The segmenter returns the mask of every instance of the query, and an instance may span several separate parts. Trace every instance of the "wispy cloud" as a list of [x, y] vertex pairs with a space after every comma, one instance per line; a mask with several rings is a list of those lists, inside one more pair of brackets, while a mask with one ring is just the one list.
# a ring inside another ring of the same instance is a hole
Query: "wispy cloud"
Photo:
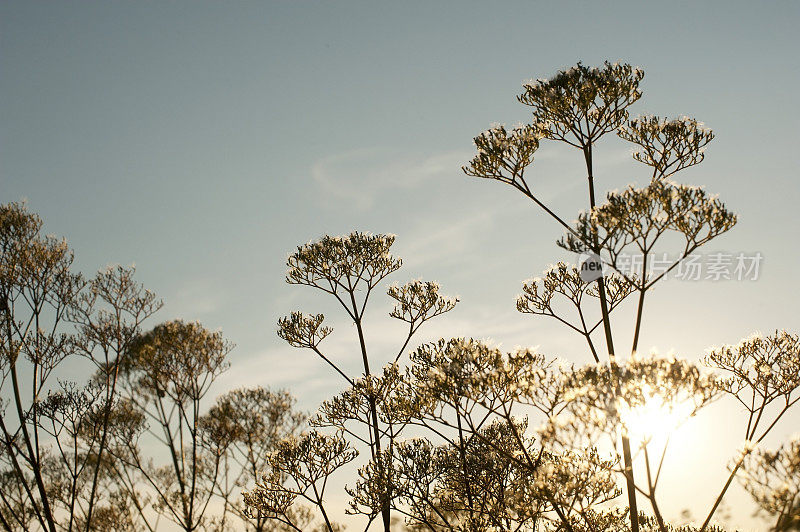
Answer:
[[216, 284], [213, 279], [205, 277], [195, 277], [180, 281], [174, 292], [166, 300], [168, 313], [164, 311], [164, 315], [171, 314], [185, 317], [189, 319], [201, 319], [217, 312], [223, 304], [224, 294], [218, 290], [214, 288]]
[[380, 198], [394, 190], [411, 189], [435, 178], [458, 171], [470, 155], [468, 152], [452, 151], [417, 157], [404, 156], [391, 149], [371, 148], [350, 151], [336, 154], [323, 158], [312, 165], [311, 174], [320, 189], [323, 198], [346, 199], [350, 205], [362, 210], [370, 209]]

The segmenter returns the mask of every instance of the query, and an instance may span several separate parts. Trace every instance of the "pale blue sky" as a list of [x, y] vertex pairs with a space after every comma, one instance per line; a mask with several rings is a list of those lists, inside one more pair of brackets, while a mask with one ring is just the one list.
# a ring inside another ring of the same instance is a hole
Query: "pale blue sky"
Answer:
[[[291, 387], [308, 410], [337, 389], [340, 382], [310, 355], [284, 347], [274, 333], [276, 318], [292, 310], [332, 309], [318, 293], [283, 284], [284, 260], [294, 246], [319, 236], [359, 230], [397, 233], [396, 250], [407, 266], [393, 278], [401, 282], [420, 276], [441, 281], [445, 292], [461, 295], [461, 307], [432, 327], [428, 336], [473, 335], [512, 345], [538, 345], [547, 354], [580, 361], [579, 344], [553, 322], [517, 314], [512, 306], [521, 282], [563, 255], [552, 245], [561, 231], [508, 187], [463, 176], [458, 168], [471, 157], [471, 138], [492, 123], [525, 121], [530, 113], [515, 98], [524, 79], [547, 76], [580, 60], [588, 64], [620, 59], [645, 68], [644, 96], [632, 112], [695, 116], [717, 132], [704, 164], [677, 177], [715, 192], [740, 216], [739, 226], [708, 249], [763, 253], [762, 278], [755, 283], [675, 283], [653, 293], [641, 342], [697, 358], [708, 345], [735, 341], [755, 330], [798, 329], [798, 122], [800, 4], [789, 2], [617, 3], [361, 2], [6, 2], [0, 10], [0, 202], [27, 199], [29, 208], [44, 217], [47, 231], [68, 237], [81, 268], [90, 272], [108, 263], [137, 264], [139, 278], [167, 301], [159, 320], [182, 317], [220, 328], [238, 345], [222, 387], [256, 384]], [[569, 220], [586, 204], [579, 154], [546, 143], [531, 173], [536, 187]], [[598, 185], [609, 189], [648, 179], [642, 167], [627, 159], [628, 147], [611, 140], [598, 147]], [[391, 327], [377, 306], [372, 335], [378, 360]], [[330, 345], [347, 345], [349, 329], [345, 324]], [[357, 368], [355, 354], [342, 347], [343, 365]], [[711, 425], [724, 434], [729, 421]]]

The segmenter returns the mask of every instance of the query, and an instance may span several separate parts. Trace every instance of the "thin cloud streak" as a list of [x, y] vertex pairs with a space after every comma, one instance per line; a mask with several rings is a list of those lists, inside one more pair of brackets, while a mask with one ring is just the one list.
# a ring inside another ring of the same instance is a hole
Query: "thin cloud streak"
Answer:
[[319, 199], [327, 204], [332, 203], [330, 199], [344, 200], [360, 210], [367, 210], [375, 206], [378, 200], [393, 190], [414, 189], [427, 182], [458, 170], [470, 155], [466, 152], [449, 151], [422, 157], [392, 157], [392, 150], [381, 148], [369, 148], [349, 151], [328, 156], [311, 165], [311, 175], [314, 181], [319, 187]]

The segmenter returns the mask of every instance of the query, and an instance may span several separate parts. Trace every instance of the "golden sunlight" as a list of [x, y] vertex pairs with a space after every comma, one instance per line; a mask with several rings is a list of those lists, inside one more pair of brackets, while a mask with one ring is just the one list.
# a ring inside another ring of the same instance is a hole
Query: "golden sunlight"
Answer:
[[[642, 404], [631, 407], [626, 406], [621, 407], [620, 419], [634, 449], [640, 449], [652, 443], [660, 447], [666, 444], [677, 429], [693, 415], [695, 406], [689, 399], [675, 403], [664, 400], [659, 394], [653, 394]], [[686, 433], [681, 436], [686, 437]]]

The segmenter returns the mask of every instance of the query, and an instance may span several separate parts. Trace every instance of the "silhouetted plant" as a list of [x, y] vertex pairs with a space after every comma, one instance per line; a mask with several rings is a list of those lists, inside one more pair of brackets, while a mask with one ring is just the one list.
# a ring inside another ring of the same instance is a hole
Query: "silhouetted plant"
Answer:
[[[0, 341], [0, 389], [3, 393], [0, 450], [0, 530], [115, 530], [122, 531], [157, 530], [159, 521], [153, 514], [165, 515], [189, 530], [204, 526], [223, 529], [231, 512], [245, 519], [237, 491], [263, 471], [267, 455], [281, 438], [296, 432], [302, 417], [292, 410], [292, 399], [286, 392], [274, 393], [263, 389], [239, 390], [223, 396], [207, 414], [201, 402], [215, 379], [225, 367], [230, 344], [196, 324], [170, 322], [142, 335], [141, 324], [161, 307], [161, 302], [134, 280], [132, 269], [111, 266], [87, 280], [72, 271], [73, 256], [65, 241], [41, 234], [42, 221], [21, 204], [0, 205], [0, 307], [2, 314]], [[63, 362], [88, 362], [87, 382], [57, 381]], [[142, 451], [142, 438], [156, 436], [143, 444], [164, 443], [163, 452]], [[208, 509], [212, 499], [221, 499], [222, 512], [216, 515]], [[265, 530], [264, 517], [246, 521], [257, 530]], [[158, 467], [153, 464], [164, 455], [171, 465]], [[299, 509], [297, 515], [310, 522], [308, 509]]]
[[[399, 269], [402, 263], [389, 253], [395, 236], [367, 234], [356, 232], [344, 237], [326, 236], [319, 240], [299, 247], [288, 259], [287, 283], [314, 287], [334, 297], [355, 326], [363, 370], [360, 375], [348, 375], [333, 358], [321, 350], [319, 343], [332, 333], [332, 329], [323, 325], [323, 314], [307, 315], [297, 312], [279, 320], [278, 335], [293, 347], [311, 349], [346, 381], [350, 388], [324, 404], [312, 424], [319, 428], [334, 428], [337, 442], [349, 438], [357, 445], [366, 447], [378, 473], [374, 484], [381, 486], [371, 499], [373, 504], [364, 512], [370, 523], [380, 515], [384, 529], [388, 532], [392, 523], [391, 508], [395, 493], [390, 467], [383, 462], [384, 451], [391, 449], [404, 424], [387, 405], [386, 399], [399, 381], [388, 378], [389, 372], [379, 377], [372, 374], [363, 323], [368, 301], [376, 288], [386, 277]], [[397, 302], [390, 316], [408, 323], [408, 330], [392, 360], [398, 361], [423, 323], [454, 308], [456, 300], [440, 296], [437, 283], [414, 281], [402, 286], [391, 285], [387, 294]], [[311, 486], [305, 478], [294, 478], [301, 473], [295, 466], [271, 463], [272, 468], [282, 469], [283, 477], [276, 474], [265, 478], [245, 500], [256, 510], [265, 509], [287, 523], [291, 503]], [[315, 500], [311, 503], [319, 509], [329, 530], [332, 526], [321, 502]], [[346, 454], [349, 459], [341, 461], [340, 466], [353, 459], [355, 455]], [[336, 468], [324, 469], [326, 477]]]
[[276, 449], [279, 442], [285, 438], [295, 435], [305, 420], [305, 416], [294, 410], [294, 399], [287, 391], [274, 392], [261, 387], [256, 388], [234, 390], [219, 397], [201, 421], [206, 440], [206, 447], [213, 449], [222, 455], [222, 465], [216, 493], [223, 499], [223, 512], [219, 519], [219, 527], [223, 529], [227, 522], [227, 514], [231, 513], [243, 520], [246, 529], [261, 532], [271, 529], [269, 516], [258, 511], [248, 512], [241, 502], [241, 492], [270, 470], [270, 454]]
[[763, 510], [776, 518], [774, 530], [783, 532], [800, 530], [800, 438], [795, 437], [791, 441], [774, 451], [759, 449], [747, 454], [743, 467], [744, 471], [743, 484]]
[[[720, 388], [722, 392], [733, 397], [748, 413], [747, 423], [744, 432], [744, 447], [740, 456], [733, 465], [729, 476], [703, 525], [708, 524], [739, 469], [750, 454], [765, 438], [789, 409], [797, 403], [800, 398], [796, 393], [800, 387], [800, 337], [785, 331], [777, 331], [772, 335], [764, 337], [757, 334], [743, 340], [737, 345], [729, 345], [711, 349], [705, 360], [708, 365], [718, 369], [728, 378], [722, 381]], [[751, 493], [758, 493], [761, 488], [745, 480], [745, 485]], [[767, 407], [776, 402], [781, 409], [771, 416]], [[784, 511], [791, 512], [790, 507]]]
[[[320, 289], [338, 302], [354, 327], [361, 368], [353, 373], [322, 345], [333, 332], [322, 315], [293, 312], [278, 321], [278, 335], [291, 346], [312, 351], [346, 382], [344, 390], [323, 402], [304, 430], [305, 416], [294, 411], [291, 395], [262, 388], [234, 390], [205, 406], [213, 382], [226, 369], [231, 343], [196, 323], [170, 321], [142, 334], [140, 324], [162, 306], [155, 296], [133, 281], [132, 269], [108, 268], [89, 281], [72, 271], [72, 254], [64, 241], [40, 235], [41, 221], [18, 204], [0, 206], [0, 306], [4, 312], [0, 340], [0, 389], [3, 393], [0, 456], [0, 527], [6, 530], [156, 530], [162, 516], [186, 530], [231, 530], [234, 517], [249, 530], [338, 531], [327, 497], [337, 474], [358, 471], [343, 489], [351, 497], [346, 513], [363, 517], [366, 530], [378, 519], [386, 532], [402, 518], [411, 530], [486, 532], [501, 530], [560, 532], [641, 531], [722, 532], [711, 522], [736, 477], [780, 531], [800, 529], [800, 443], [795, 439], [771, 451], [758, 447], [797, 402], [800, 385], [800, 338], [785, 331], [749, 337], [736, 345], [711, 348], [702, 366], [684, 359], [638, 353], [646, 293], [693, 252], [734, 227], [737, 217], [719, 200], [702, 189], [671, 182], [677, 173], [700, 163], [714, 134], [693, 118], [629, 117], [629, 107], [640, 98], [641, 69], [607, 62], [597, 69], [579, 64], [549, 79], [527, 82], [518, 100], [532, 109], [532, 123], [508, 129], [498, 125], [474, 138], [478, 154], [463, 168], [465, 174], [507, 183], [524, 194], [567, 231], [557, 245], [604, 262], [608, 268], [588, 277], [582, 266], [560, 262], [524, 284], [515, 304], [519, 312], [553, 318], [584, 338], [594, 363], [567, 365], [526, 347], [506, 351], [470, 338], [443, 339], [410, 348], [422, 324], [453, 309], [458, 300], [442, 296], [436, 283], [418, 280], [386, 288], [394, 307], [389, 316], [405, 323], [396, 349], [377, 358], [365, 339], [365, 318], [372, 293], [403, 264], [389, 252], [395, 237], [355, 232], [343, 237], [327, 236], [297, 248], [288, 258], [286, 282]], [[736, 400], [747, 412], [742, 449], [730, 464], [730, 474], [701, 525], [673, 526], [661, 514], [658, 493], [668, 441], [658, 443], [641, 418], [657, 411], [675, 427], [721, 397]], [[589, 208], [570, 224], [543, 202], [525, 171], [550, 140], [581, 150], [586, 169]], [[608, 193], [598, 205], [593, 157], [598, 140], [612, 133], [635, 145], [634, 160], [649, 167], [648, 184]], [[630, 357], [620, 357], [610, 317], [633, 294], [637, 294]], [[93, 375], [86, 383], [52, 382], [61, 362], [77, 356], [91, 364]], [[675, 259], [655, 273], [647, 268], [657, 249], [675, 243]], [[640, 255], [641, 273], [624, 271], [622, 257]], [[606, 361], [595, 342], [601, 329]], [[648, 514], [638, 509], [642, 500], [649, 504]], [[161, 452], [143, 451], [159, 443]]]
[[252, 516], [265, 515], [284, 524], [297, 531], [302, 531], [294, 517], [294, 505], [297, 499], [301, 499], [317, 508], [324, 519], [325, 529], [332, 532], [338, 530], [338, 526], [331, 520], [325, 506], [324, 499], [328, 479], [333, 472], [355, 459], [357, 453], [339, 433], [329, 435], [311, 431], [296, 437], [290, 437], [278, 442], [275, 451], [269, 456], [269, 470], [253, 490], [244, 494], [244, 502]]
[[[713, 138], [713, 133], [696, 120], [684, 117], [674, 120], [652, 117], [628, 118], [628, 107], [641, 97], [639, 85], [644, 73], [628, 65], [605, 63], [603, 67], [591, 68], [580, 65], [558, 73], [554, 78], [526, 83], [519, 101], [533, 108], [533, 124], [516, 128], [510, 133], [498, 126], [475, 138], [478, 154], [463, 170], [469, 175], [496, 180], [515, 186], [568, 231], [558, 244], [571, 252], [592, 254], [616, 271], [597, 275], [595, 284], [585, 281], [577, 268], [561, 263], [524, 285], [516, 307], [522, 312], [554, 317], [585, 338], [593, 359], [601, 361], [591, 334], [602, 324], [610, 365], [603, 370], [588, 368], [572, 371], [574, 382], [565, 381], [565, 410], [547, 423], [551, 430], [580, 419], [580, 431], [575, 427], [574, 434], [586, 437], [586, 428], [600, 419], [589, 415], [597, 403], [616, 408], [618, 401], [628, 402], [629, 384], [621, 371], [631, 368], [618, 362], [609, 314], [632, 292], [638, 292], [631, 354], [637, 353], [646, 292], [696, 249], [732, 228], [737, 218], [718, 200], [701, 189], [668, 182], [677, 172], [701, 163], [705, 148]], [[561, 141], [582, 151], [589, 185], [589, 211], [580, 214], [574, 227], [541, 201], [524, 172], [547, 140]], [[608, 194], [606, 204], [596, 204], [593, 152], [598, 139], [611, 132], [636, 145], [634, 159], [652, 168], [649, 185]], [[636, 490], [649, 498], [660, 531], [670, 528], [660, 516], [654, 492], [659, 475], [651, 475], [646, 443], [643, 447], [648, 486], [642, 490], [634, 480], [631, 445], [628, 430], [616, 430], [613, 435], [621, 441], [621, 460], [626, 481], [631, 530], [639, 530]], [[647, 268], [655, 248], [671, 232], [684, 241], [676, 259], [655, 275]], [[713, 398], [718, 381], [704, 380], [693, 370], [688, 375], [698, 375], [686, 398], [703, 405]], [[633, 253], [641, 256], [641, 275], [622, 270], [619, 257]], [[590, 320], [583, 306], [586, 293], [598, 296], [600, 321]], [[585, 389], [591, 398], [583, 415], [578, 416], [574, 409], [581, 404], [576, 389]], [[655, 396], [654, 382], [641, 381], [634, 386], [645, 386], [647, 396]], [[600, 408], [600, 416], [605, 424], [616, 418]], [[571, 316], [564, 313], [558, 298], [574, 309]], [[607, 378], [602, 386], [588, 377], [602, 374]], [[560, 441], [552, 432], [541, 435]], [[717, 504], [702, 527], [707, 527]], [[634, 358], [632, 362], [640, 365], [644, 359]], [[657, 369], [639, 367], [639, 372]], [[675, 401], [661, 397], [665, 404]], [[666, 381], [668, 387], [680, 383]], [[575, 388], [584, 379], [583, 388]]]
[[[451, 514], [450, 525], [439, 524], [433, 529], [462, 530], [494, 530], [497, 525], [476, 505], [485, 495], [479, 481], [481, 470], [489, 460], [507, 462], [516, 472], [509, 477], [511, 492], [525, 496], [520, 504], [528, 509], [527, 513], [508, 507], [509, 513], [495, 517], [515, 524], [510, 529], [538, 530], [551, 525], [557, 528], [574, 529], [594, 523], [616, 519], [612, 514], [593, 507], [617, 496], [616, 485], [609, 478], [610, 464], [601, 460], [591, 464], [583, 458], [583, 453], [551, 453], [528, 430], [528, 414], [538, 411], [545, 420], [558, 416], [566, 406], [565, 386], [561, 369], [530, 349], [505, 353], [484, 343], [469, 339], [454, 339], [424, 345], [411, 355], [412, 364], [406, 375], [413, 391], [411, 402], [404, 393], [396, 398], [397, 408], [411, 410], [412, 423], [417, 423], [431, 431], [459, 460], [449, 462], [465, 480], [461, 520]], [[470, 449], [480, 448], [480, 462], [469, 460]], [[587, 456], [598, 456], [590, 449]]]
[[[30, 529], [33, 523], [42, 529], [53, 532], [59, 528], [93, 530], [93, 510], [104, 493], [100, 493], [104, 456], [107, 452], [110, 415], [118, 396], [117, 375], [121, 357], [143, 321], [161, 307], [154, 295], [136, 283], [131, 269], [113, 267], [101, 271], [89, 282], [72, 270], [73, 256], [65, 241], [41, 234], [42, 221], [19, 204], [0, 205], [0, 307], [2, 314], [0, 385], [4, 397], [10, 397], [14, 415], [8, 415], [5, 403], [0, 424], [5, 478], [15, 480], [17, 488], [3, 492], [0, 524], [7, 530]], [[53, 377], [62, 363], [79, 357], [87, 359], [97, 368], [98, 376], [85, 386], [69, 383], [54, 384]], [[20, 379], [21, 373], [31, 378]]]
[[[219, 333], [206, 330], [200, 324], [174, 321], [159, 325], [136, 339], [120, 370], [126, 400], [139, 412], [143, 420], [142, 429], [153, 436], [164, 446], [168, 456], [167, 464], [159, 465], [142, 453], [138, 437], [117, 442], [115, 458], [123, 462], [126, 476], [118, 479], [132, 497], [136, 496], [139, 484], [153, 492], [152, 508], [187, 531], [202, 529], [207, 519], [206, 510], [217, 489], [224, 450], [207, 443], [206, 433], [201, 404], [215, 379], [227, 368], [226, 356], [232, 347]], [[147, 522], [147, 517], [142, 513], [141, 518]]]

